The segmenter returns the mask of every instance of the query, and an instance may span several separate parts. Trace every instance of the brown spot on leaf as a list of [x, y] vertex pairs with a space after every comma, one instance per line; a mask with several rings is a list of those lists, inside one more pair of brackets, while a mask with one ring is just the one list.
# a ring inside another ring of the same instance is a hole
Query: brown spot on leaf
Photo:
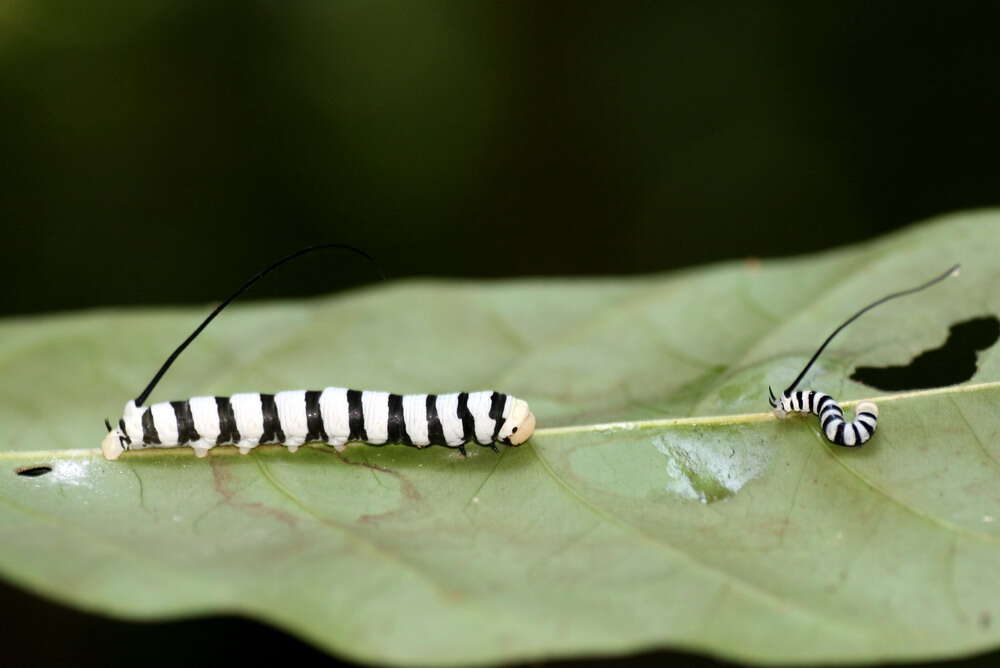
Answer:
[[[421, 496], [415, 485], [405, 476], [389, 468], [366, 462], [356, 462], [349, 459], [342, 453], [334, 449], [325, 449], [319, 451], [334, 456], [347, 465], [371, 469], [395, 477], [399, 482], [401, 492], [406, 500], [413, 503], [417, 503], [421, 500]], [[370, 523], [401, 516], [408, 507], [405, 503], [400, 509], [373, 515], [363, 515], [359, 517], [359, 522]]]
[[297, 521], [295, 517], [288, 513], [279, 509], [271, 507], [259, 502], [246, 502], [235, 499], [236, 491], [232, 489], [232, 476], [227, 467], [221, 463], [221, 459], [214, 458], [209, 460], [213, 476], [213, 486], [227, 505], [247, 510], [251, 512], [276, 519], [291, 526], [295, 525]]

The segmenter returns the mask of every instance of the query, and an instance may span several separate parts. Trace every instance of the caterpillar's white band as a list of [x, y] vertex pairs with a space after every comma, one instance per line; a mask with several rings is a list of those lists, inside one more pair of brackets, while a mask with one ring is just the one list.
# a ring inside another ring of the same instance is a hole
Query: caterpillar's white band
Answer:
[[426, 408], [426, 395], [418, 395], [404, 395], [402, 403], [405, 422], [407, 431], [412, 444], [419, 447], [429, 445], [428, 426]]

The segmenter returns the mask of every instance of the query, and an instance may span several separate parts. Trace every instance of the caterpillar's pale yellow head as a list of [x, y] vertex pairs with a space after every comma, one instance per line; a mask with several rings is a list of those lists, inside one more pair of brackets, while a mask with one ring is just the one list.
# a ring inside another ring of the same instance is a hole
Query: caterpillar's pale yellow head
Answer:
[[127, 402], [122, 417], [113, 429], [110, 421], [104, 420], [108, 433], [102, 441], [101, 450], [107, 460], [117, 460], [124, 451], [133, 448], [132, 441], [128, 433], [127, 425], [132, 429], [132, 433], [138, 433], [138, 425], [141, 418], [141, 409], [136, 404], [134, 400]]
[[779, 419], [784, 419], [791, 410], [790, 398], [788, 395], [787, 391], [782, 393], [780, 397], [775, 396], [772, 389], [769, 386], [769, 395], [770, 393], [769, 403], [773, 410], [774, 415]]
[[116, 460], [124, 451], [125, 437], [118, 427], [110, 430], [102, 441], [101, 448], [102, 452], [106, 459], [111, 460]]
[[525, 442], [533, 434], [535, 427], [535, 417], [524, 400], [515, 398], [510, 413], [498, 435], [500, 441], [512, 446], [518, 446]]

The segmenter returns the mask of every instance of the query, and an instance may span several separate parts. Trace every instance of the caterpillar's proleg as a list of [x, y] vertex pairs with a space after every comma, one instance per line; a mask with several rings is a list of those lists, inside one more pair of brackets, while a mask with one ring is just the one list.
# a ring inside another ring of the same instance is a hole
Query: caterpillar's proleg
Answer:
[[318, 391], [288, 391], [275, 394], [247, 393], [224, 397], [197, 397], [184, 401], [165, 402], [139, 407], [133, 400], [126, 404], [123, 416], [102, 442], [102, 452], [107, 459], [115, 460], [126, 450], [160, 447], [190, 446], [198, 457], [204, 457], [212, 447], [235, 444], [244, 455], [260, 444], [273, 443], [285, 445], [293, 453], [306, 442], [323, 442], [341, 450], [348, 441], [361, 441], [374, 445], [398, 443], [419, 448], [438, 445], [459, 449], [464, 454], [464, 444], [471, 442], [496, 450], [495, 442], [516, 446], [527, 440], [535, 429], [535, 419], [526, 402], [513, 396], [491, 391], [437, 395], [429, 394], [399, 395], [385, 392], [361, 391], [333, 387]]
[[854, 420], [850, 422], [846, 421], [841, 407], [833, 398], [823, 392], [805, 391], [783, 392], [774, 404], [774, 415], [780, 419], [787, 417], [788, 413], [795, 412], [813, 413], [819, 417], [821, 428], [827, 440], [838, 445], [848, 447], [859, 447], [868, 441], [876, 430], [878, 418], [878, 408], [873, 402], [862, 402], [858, 404]]

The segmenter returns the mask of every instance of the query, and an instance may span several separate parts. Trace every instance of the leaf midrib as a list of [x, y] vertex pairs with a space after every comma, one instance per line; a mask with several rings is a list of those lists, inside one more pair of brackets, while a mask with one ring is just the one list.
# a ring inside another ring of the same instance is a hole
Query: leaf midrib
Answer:
[[[618, 431], [624, 431], [692, 425], [711, 425], [744, 424], [773, 421], [777, 419], [771, 412], [765, 413], [752, 413], [611, 422], [536, 429], [533, 437], [542, 437], [576, 433]], [[839, 402], [841, 406], [852, 406], [862, 402], [885, 403], [920, 397], [1000, 389], [1000, 380], [983, 383], [951, 386], [857, 399]], [[102, 455], [100, 448], [0, 451], [0, 461], [44, 458], [69, 459]], [[126, 456], [131, 458], [138, 456], [169, 456], [190, 455], [189, 448], [179, 446], [170, 448], [153, 448], [131, 451]], [[266, 444], [255, 447], [254, 452], [282, 451], [286, 448], [279, 444]], [[212, 456], [231, 456], [237, 454], [236, 448], [212, 448]], [[326, 448], [326, 444], [307, 444], [303, 447]]]
[[[575, 433], [628, 431], [690, 425], [715, 425], [746, 424], [772, 421], [778, 419], [771, 413], [754, 413], [716, 416], [705, 416], [616, 422], [537, 429], [534, 437], [556, 436]], [[838, 465], [873, 491], [920, 519], [952, 533], [991, 544], [1000, 543], [1000, 539], [988, 534], [981, 534], [924, 513], [894, 496], [852, 467], [840, 457], [835, 456], [831, 448], [827, 445], [827, 451]], [[907, 392], [842, 402], [842, 406], [851, 406], [864, 401], [891, 402], [921, 397], [1000, 389], [1000, 380], [984, 383], [952, 386]], [[99, 448], [86, 449], [32, 451], [0, 451], [0, 461], [55, 460], [102, 456]], [[127, 456], [131, 458], [136, 457], [190, 456], [189, 449], [184, 447], [170, 448], [154, 448], [130, 452]], [[280, 452], [285, 448], [277, 443], [255, 447], [255, 452]], [[219, 448], [212, 456], [235, 456], [238, 451], [234, 448]], [[543, 461], [546, 471], [565, 487], [572, 489], [553, 472]], [[327, 447], [322, 444], [306, 446], [321, 449]]]

